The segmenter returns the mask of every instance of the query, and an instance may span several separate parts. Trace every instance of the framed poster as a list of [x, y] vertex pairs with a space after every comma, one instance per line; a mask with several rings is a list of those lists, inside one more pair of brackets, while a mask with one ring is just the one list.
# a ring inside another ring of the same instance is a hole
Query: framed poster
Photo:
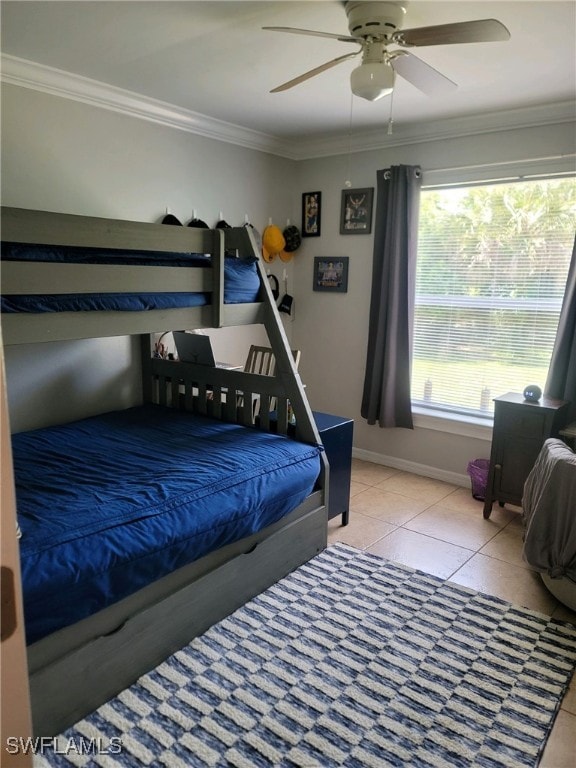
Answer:
[[311, 192], [303, 193], [302, 198], [302, 229], [301, 233], [302, 237], [316, 237], [320, 236], [321, 230], [321, 192]]
[[349, 257], [339, 257], [335, 258], [325, 257], [314, 257], [314, 264], [313, 290], [317, 291], [340, 292], [347, 292]]
[[359, 189], [350, 189], [342, 190], [340, 225], [340, 234], [370, 234], [371, 230], [372, 217], [373, 197], [374, 188], [363, 188]]

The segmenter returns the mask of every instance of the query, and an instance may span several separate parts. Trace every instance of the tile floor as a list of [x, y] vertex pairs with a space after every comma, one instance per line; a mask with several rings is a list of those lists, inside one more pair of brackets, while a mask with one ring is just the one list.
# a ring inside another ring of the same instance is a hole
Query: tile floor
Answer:
[[[472, 498], [470, 490], [432, 479], [407, 473], [353, 458], [350, 515], [349, 525], [342, 528], [339, 516], [329, 522], [328, 543], [340, 541], [421, 570], [566, 621], [576, 624], [576, 614], [561, 604], [546, 590], [539, 577], [522, 559], [522, 531], [520, 510], [512, 507], [501, 508], [496, 504], [489, 520], [483, 520], [482, 503]], [[576, 768], [576, 679], [575, 675], [558, 714], [539, 768]]]

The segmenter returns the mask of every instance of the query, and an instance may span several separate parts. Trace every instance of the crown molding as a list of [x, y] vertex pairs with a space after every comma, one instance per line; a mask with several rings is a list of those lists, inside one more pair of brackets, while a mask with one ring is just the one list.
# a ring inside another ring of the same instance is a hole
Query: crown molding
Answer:
[[158, 100], [72, 73], [2, 53], [0, 60], [1, 65], [0, 80], [5, 83], [38, 91], [120, 113], [198, 135], [256, 150], [286, 156], [286, 147], [276, 137], [226, 122]]
[[355, 133], [352, 151], [348, 134], [336, 136], [287, 140], [220, 120], [88, 78], [7, 54], [1, 54], [0, 80], [5, 83], [31, 89], [98, 107], [216, 140], [294, 160], [304, 160], [359, 152], [379, 150], [411, 144], [449, 139], [518, 128], [541, 126], [576, 121], [575, 101], [571, 101], [422, 123], [396, 124], [394, 134], [388, 135], [387, 128]]
[[516, 129], [576, 122], [576, 101], [568, 101], [549, 104], [447, 119], [422, 123], [394, 124], [394, 133], [388, 136], [386, 124], [382, 129], [360, 132], [354, 135], [354, 146], [350, 151], [350, 139], [349, 135], [300, 141], [298, 159], [308, 159], [359, 152], [379, 150], [419, 143], [444, 140]]

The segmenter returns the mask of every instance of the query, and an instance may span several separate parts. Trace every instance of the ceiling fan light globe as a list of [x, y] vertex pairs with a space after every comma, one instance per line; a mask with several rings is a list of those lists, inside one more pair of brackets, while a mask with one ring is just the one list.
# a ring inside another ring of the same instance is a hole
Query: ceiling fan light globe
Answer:
[[391, 66], [385, 63], [364, 63], [353, 70], [351, 74], [351, 89], [353, 94], [357, 96], [371, 101], [375, 101], [391, 93], [394, 86], [394, 72]]

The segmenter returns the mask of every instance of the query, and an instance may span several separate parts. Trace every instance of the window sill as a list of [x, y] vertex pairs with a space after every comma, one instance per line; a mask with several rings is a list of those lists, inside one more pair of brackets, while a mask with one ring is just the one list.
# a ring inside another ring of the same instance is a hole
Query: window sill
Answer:
[[492, 439], [492, 421], [475, 417], [455, 414], [441, 414], [437, 411], [429, 410], [421, 406], [413, 406], [414, 426], [418, 428], [440, 431], [462, 436], [489, 441]]

